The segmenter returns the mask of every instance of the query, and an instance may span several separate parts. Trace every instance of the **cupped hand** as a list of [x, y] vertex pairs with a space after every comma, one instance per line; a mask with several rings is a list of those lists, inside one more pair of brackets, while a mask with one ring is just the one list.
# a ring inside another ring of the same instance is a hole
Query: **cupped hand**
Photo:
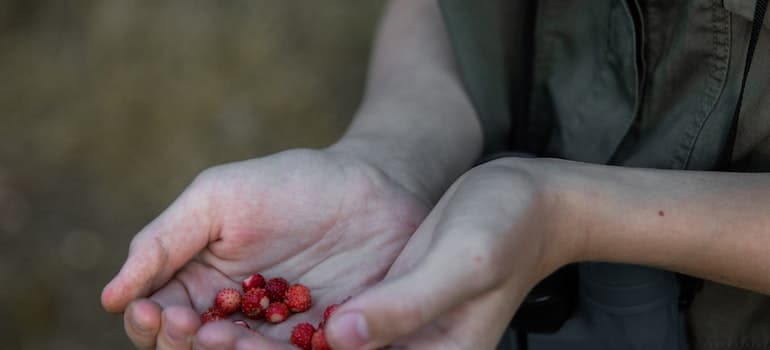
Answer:
[[494, 349], [526, 293], [540, 280], [569, 260], [572, 248], [579, 242], [561, 236], [571, 214], [560, 209], [559, 203], [566, 199], [548, 190], [546, 177], [536, 165], [541, 160], [502, 159], [473, 169], [464, 175], [449, 189], [409, 241], [383, 282], [355, 297], [338, 309], [327, 325], [327, 336], [335, 349], [372, 349], [388, 345], [398, 349]]
[[[262, 158], [218, 166], [205, 171], [158, 217], [136, 235], [131, 243], [127, 260], [118, 274], [103, 290], [102, 302], [107, 311], [124, 312], [124, 323], [127, 334], [136, 346], [143, 349], [187, 349], [192, 347], [218, 349], [241, 348], [286, 349], [292, 327], [302, 321], [317, 323], [325, 306], [359, 293], [382, 279], [411, 235], [427, 213], [427, 204], [379, 170], [353, 157], [329, 151], [293, 150]], [[302, 283], [312, 290], [313, 306], [308, 312], [295, 315], [280, 325], [267, 325], [250, 321], [261, 336], [229, 322], [215, 322], [201, 326], [199, 315], [211, 305], [217, 290], [227, 287], [239, 288], [241, 280], [255, 272], [271, 277], [281, 276], [293, 283]]]

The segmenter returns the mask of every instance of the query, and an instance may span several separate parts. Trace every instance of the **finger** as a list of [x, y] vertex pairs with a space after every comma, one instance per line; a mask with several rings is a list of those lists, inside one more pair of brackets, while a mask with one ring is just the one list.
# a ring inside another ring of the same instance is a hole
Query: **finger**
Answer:
[[243, 329], [237, 329], [242, 327], [233, 324], [228, 320], [208, 323], [201, 327], [193, 340], [193, 349], [207, 350], [222, 349], [234, 349], [238, 334], [247, 330]]
[[241, 349], [250, 350], [254, 349], [265, 350], [269, 350], [278, 349], [283, 350], [294, 349], [285, 344], [273, 341], [256, 332], [230, 322], [215, 322], [206, 325], [200, 328], [194, 340], [193, 349], [209, 350], [220, 349]]
[[441, 254], [430, 254], [411, 272], [380, 285], [343, 305], [330, 321], [329, 328], [329, 335], [331, 342], [341, 349], [373, 348], [386, 345], [391, 341], [414, 332], [444, 312], [491, 286], [492, 280], [485, 273], [481, 258], [484, 254], [475, 252], [483, 251], [476, 242], [460, 240], [462, 245], [439, 242], [433, 250]]
[[448, 315], [441, 317], [439, 328], [443, 330], [443, 336], [449, 338], [462, 349], [495, 349], [508, 326], [523, 296], [515, 295], [508, 289], [496, 289], [457, 308]]
[[501, 269], [492, 262], [496, 245], [500, 245], [499, 234], [506, 226], [501, 223], [510, 219], [501, 213], [488, 214], [489, 210], [477, 196], [464, 194], [459, 190], [443, 198], [439, 204], [440, 212], [435, 210], [427, 217], [425, 225], [418, 229], [414, 236], [427, 235], [435, 238], [427, 244], [426, 251], [410, 270], [402, 275], [385, 282], [342, 305], [332, 318], [328, 326], [329, 341], [339, 349], [368, 349], [386, 345], [396, 339], [412, 334], [442, 314], [491, 289], [500, 282], [500, 274], [494, 271]]
[[131, 300], [147, 295], [153, 290], [164, 284], [176, 271], [207, 245], [214, 231], [211, 216], [207, 191], [199, 189], [202, 185], [193, 184], [178, 199], [157, 218], [137, 234], [132, 241], [127, 260], [116, 277], [106, 286], [102, 293], [102, 304], [109, 312], [121, 312]]
[[494, 290], [480, 297], [456, 307], [449, 313], [443, 315], [428, 327], [424, 327], [409, 337], [396, 339], [390, 346], [396, 348], [433, 350], [444, 349], [496, 349], [498, 344], [509, 324], [516, 307], [513, 303], [508, 303], [511, 296], [506, 290]]
[[137, 347], [143, 349], [153, 349], [160, 346], [158, 339], [162, 333], [162, 329], [167, 323], [166, 309], [171, 306], [178, 305], [191, 310], [190, 301], [184, 288], [179, 281], [173, 280], [155, 293], [148, 299], [139, 299], [129, 304], [124, 315], [124, 325], [128, 336]]
[[412, 272], [378, 286], [343, 305], [331, 319], [328, 328], [330, 342], [340, 349], [367, 349], [385, 345], [395, 339], [411, 334], [454, 306], [482, 291], [487, 284], [482, 276], [476, 281], [482, 270], [467, 266], [467, 260], [461, 251], [452, 251], [447, 249], [443, 252], [465, 263], [457, 263], [452, 260], [431, 257]]
[[273, 341], [263, 336], [256, 334], [246, 334], [238, 339], [236, 343], [235, 350], [296, 350], [296, 348], [285, 343]]
[[163, 310], [161, 328], [157, 343], [157, 348], [163, 350], [187, 350], [191, 349], [193, 336], [200, 326], [200, 321], [197, 315], [191, 308], [182, 306], [171, 306]]
[[173, 306], [184, 306], [190, 308], [194, 308], [189, 296], [186, 288], [180, 280], [174, 279], [150, 296], [149, 299], [160, 305], [164, 309]]
[[213, 304], [217, 292], [223, 288], [231, 288], [240, 289], [240, 283], [236, 283], [226, 275], [212, 266], [206, 265], [197, 261], [191, 261], [180, 270], [169, 285], [175, 284], [174, 289], [160, 295], [160, 291], [153, 296], [153, 300], [156, 297], [164, 302], [158, 302], [164, 305], [174, 303], [178, 304], [189, 305], [199, 313], [203, 312]]
[[141, 299], [133, 302], [127, 307], [124, 316], [124, 327], [127, 335], [134, 345], [139, 349], [155, 349], [157, 335], [161, 324], [161, 307], [149, 299]]

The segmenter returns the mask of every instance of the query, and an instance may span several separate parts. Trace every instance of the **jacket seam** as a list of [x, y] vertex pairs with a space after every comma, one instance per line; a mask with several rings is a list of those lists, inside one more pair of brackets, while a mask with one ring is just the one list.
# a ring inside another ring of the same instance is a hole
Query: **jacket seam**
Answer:
[[695, 149], [705, 126], [709, 122], [721, 99], [729, 78], [729, 69], [731, 64], [732, 44], [732, 31], [731, 24], [732, 14], [726, 11], [725, 20], [727, 43], [720, 42], [719, 37], [721, 33], [716, 22], [715, 18], [720, 8], [721, 0], [713, 0], [711, 5], [712, 11], [712, 23], [713, 55], [717, 55], [722, 44], [726, 49], [726, 61], [723, 75], [718, 78], [719, 70], [717, 62], [712, 63], [710, 71], [709, 78], [716, 80], [721, 79], [718, 87], [711, 85], [706, 91], [707, 96], [703, 98], [699, 112], [704, 113], [702, 117], [696, 119], [696, 124], [697, 130], [690, 138], [689, 145], [686, 145], [687, 149], [686, 155], [680, 169], [688, 169]]

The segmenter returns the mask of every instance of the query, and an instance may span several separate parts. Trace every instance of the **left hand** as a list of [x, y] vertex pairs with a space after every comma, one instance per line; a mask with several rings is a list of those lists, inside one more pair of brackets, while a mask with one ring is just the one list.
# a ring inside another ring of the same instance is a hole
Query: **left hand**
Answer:
[[[202, 173], [167, 210], [134, 237], [124, 267], [102, 293], [102, 303], [108, 311], [124, 312], [124, 324], [127, 334], [138, 349], [188, 349], [193, 348], [224, 349], [287, 349], [292, 327], [300, 322], [319, 320], [326, 305], [337, 302], [381, 280], [427, 211], [426, 203], [382, 170], [350, 153], [328, 150], [290, 150], [266, 157], [214, 167]], [[227, 287], [239, 288], [241, 280], [255, 272], [264, 273], [266, 277], [283, 276], [293, 283], [301, 283], [313, 290], [313, 308], [277, 326], [248, 321], [259, 329], [262, 337], [229, 322], [215, 322], [202, 326], [198, 316], [211, 305], [217, 290]]]
[[327, 326], [329, 340], [335, 349], [370, 349], [388, 345], [419, 349], [494, 349], [526, 293], [540, 280], [570, 260], [578, 240], [573, 236], [565, 237], [561, 234], [568, 226], [570, 213], [561, 210], [561, 204], [565, 199], [548, 190], [547, 181], [538, 164], [559, 162], [534, 159], [529, 160], [510, 158], [487, 163], [468, 172], [451, 187], [409, 241], [382, 283], [353, 298], [338, 309]]

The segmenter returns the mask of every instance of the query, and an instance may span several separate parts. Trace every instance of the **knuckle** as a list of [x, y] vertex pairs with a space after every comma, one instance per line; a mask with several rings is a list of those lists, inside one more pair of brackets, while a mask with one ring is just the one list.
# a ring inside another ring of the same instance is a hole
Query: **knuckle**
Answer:
[[204, 188], [210, 186], [214, 182], [218, 175], [222, 170], [222, 165], [210, 167], [202, 171], [194, 178], [189, 187], [189, 188], [193, 189], [200, 188]]
[[179, 200], [186, 204], [193, 203], [205, 203], [212, 198], [212, 195], [216, 194], [219, 186], [219, 180], [221, 179], [224, 165], [220, 165], [205, 169], [197, 175], [180, 196]]

